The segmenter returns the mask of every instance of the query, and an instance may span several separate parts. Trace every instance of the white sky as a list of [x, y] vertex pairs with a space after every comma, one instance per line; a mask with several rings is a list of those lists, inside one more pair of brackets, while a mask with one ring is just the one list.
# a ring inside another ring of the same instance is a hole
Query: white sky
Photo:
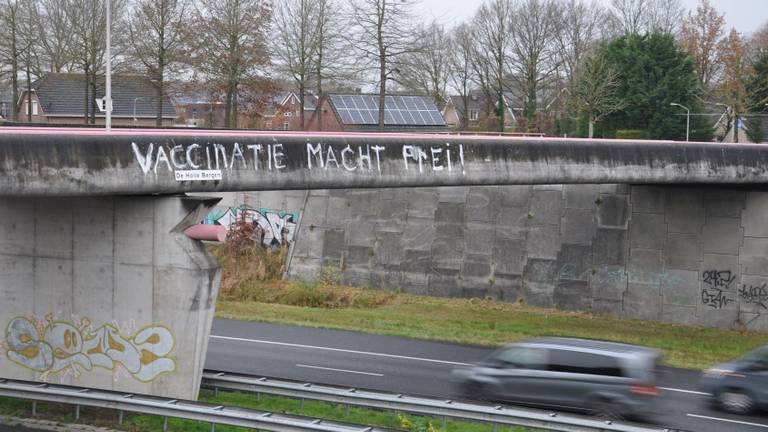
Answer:
[[[749, 35], [764, 23], [768, 21], [768, 0], [710, 0], [711, 4], [725, 16], [729, 28], [734, 27], [743, 34]], [[421, 15], [427, 20], [434, 18], [446, 24], [454, 24], [465, 20], [472, 16], [483, 0], [420, 0]], [[699, 0], [680, 0], [689, 11], [695, 8]], [[610, 0], [600, 0], [607, 5]]]

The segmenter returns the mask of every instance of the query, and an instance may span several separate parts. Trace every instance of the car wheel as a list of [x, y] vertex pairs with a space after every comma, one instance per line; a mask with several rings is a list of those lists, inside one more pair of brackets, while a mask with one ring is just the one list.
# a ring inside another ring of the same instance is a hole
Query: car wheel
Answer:
[[476, 382], [473, 382], [465, 384], [464, 389], [464, 394], [467, 398], [475, 400], [487, 400], [488, 396], [485, 391], [485, 386]]
[[748, 394], [738, 390], [728, 389], [720, 392], [717, 397], [718, 406], [723, 410], [731, 413], [740, 414], [746, 414], [750, 412], [754, 409], [754, 402], [751, 396]]
[[609, 400], [603, 399], [597, 401], [594, 403], [593, 414], [596, 417], [600, 419], [614, 421], [623, 419], [623, 411], [622, 407], [619, 403]]

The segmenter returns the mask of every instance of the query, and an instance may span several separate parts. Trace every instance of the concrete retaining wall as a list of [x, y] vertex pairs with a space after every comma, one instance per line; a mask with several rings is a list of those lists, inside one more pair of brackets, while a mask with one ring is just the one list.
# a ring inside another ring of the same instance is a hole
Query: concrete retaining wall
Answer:
[[768, 330], [768, 192], [710, 187], [595, 185], [464, 187], [358, 190], [293, 191], [229, 195], [229, 203], [248, 201], [249, 206], [303, 212], [290, 269], [292, 277], [311, 280], [325, 267], [342, 267], [345, 282], [359, 286], [384, 287], [419, 294], [456, 297], [489, 297], [512, 302], [521, 299], [531, 305], [597, 312], [627, 317], [729, 328], [740, 322], [753, 329]]
[[199, 241], [192, 241], [180, 232], [184, 227], [202, 219], [218, 200], [178, 197], [124, 197], [120, 198], [0, 198], [0, 294], [0, 377], [53, 382], [88, 387], [188, 399], [197, 398], [220, 277], [218, 266]]

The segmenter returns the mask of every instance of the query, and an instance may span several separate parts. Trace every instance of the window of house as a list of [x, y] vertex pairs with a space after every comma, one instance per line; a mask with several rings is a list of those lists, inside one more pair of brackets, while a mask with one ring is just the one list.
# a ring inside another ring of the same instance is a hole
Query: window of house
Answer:
[[[34, 115], [38, 115], [38, 105], [37, 101], [32, 101], [31, 110], [31, 114]], [[29, 107], [28, 102], [25, 102], [25, 106], [24, 111], [25, 114], [29, 114]]]
[[271, 129], [272, 127], [272, 123], [271, 121], [267, 121], [266, 123], [266, 127], [267, 129]]
[[472, 121], [477, 121], [479, 117], [479, 110], [470, 110], [469, 113], [469, 120]]
[[286, 117], [290, 117], [294, 114], [291, 112], [284, 112], [283, 116], [284, 115]]
[[290, 130], [290, 123], [289, 121], [285, 121], [283, 124], [283, 130], [288, 131], [286, 130]]

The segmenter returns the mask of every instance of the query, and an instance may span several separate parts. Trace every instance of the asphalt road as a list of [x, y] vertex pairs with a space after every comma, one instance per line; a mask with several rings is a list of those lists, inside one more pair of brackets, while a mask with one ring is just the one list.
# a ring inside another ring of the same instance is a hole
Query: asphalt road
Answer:
[[[489, 352], [489, 348], [359, 333], [260, 323], [217, 319], [214, 323], [205, 366], [207, 369], [272, 377], [417, 395], [451, 398], [456, 396], [448, 382], [448, 375], [453, 368], [478, 360]], [[768, 431], [768, 415], [761, 414], [746, 416], [731, 415], [709, 408], [705, 395], [696, 391], [699, 376], [698, 372], [684, 369], [664, 369], [659, 378], [663, 408], [654, 420], [656, 425], [674, 429], [701, 432], [742, 431]]]

